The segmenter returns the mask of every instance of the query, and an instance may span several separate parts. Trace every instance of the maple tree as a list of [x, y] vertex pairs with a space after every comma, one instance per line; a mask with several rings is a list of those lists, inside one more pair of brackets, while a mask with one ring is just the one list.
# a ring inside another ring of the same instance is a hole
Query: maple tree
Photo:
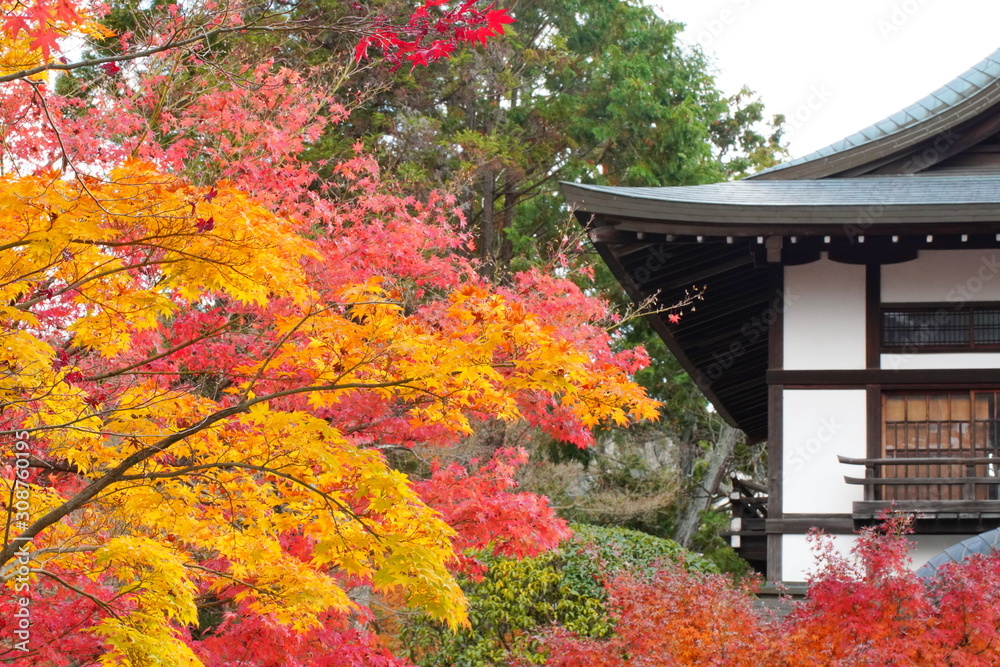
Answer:
[[[405, 60], [415, 65], [426, 65], [449, 56], [455, 50], [456, 42], [478, 42], [485, 45], [488, 39], [505, 33], [504, 26], [515, 21], [504, 9], [497, 9], [492, 5], [485, 8], [476, 8], [477, 0], [465, 0], [438, 16], [432, 16], [429, 9], [447, 4], [447, 0], [425, 0], [424, 5], [416, 10], [404, 26], [395, 28], [381, 15], [377, 17], [372, 34], [362, 38], [355, 47], [355, 60], [360, 61], [366, 58], [370, 47], [375, 46], [385, 53], [395, 68]], [[452, 39], [441, 39], [447, 33], [451, 34]]]
[[469, 50], [429, 68], [400, 68], [393, 83], [360, 107], [350, 128], [356, 135], [389, 140], [381, 142], [383, 163], [399, 169], [417, 187], [437, 187], [444, 181], [472, 189], [477, 195], [468, 205], [471, 223], [480, 231], [477, 251], [500, 269], [553, 251], [547, 245], [557, 246], [565, 218], [557, 185], [560, 180], [639, 186], [685, 185], [719, 180], [772, 164], [779, 137], [760, 134], [764, 108], [747, 90], [729, 98], [717, 88], [706, 56], [683, 45], [678, 36], [682, 26], [664, 18], [650, 3], [620, 0], [538, 0], [512, 5], [510, 35], [485, 49]]
[[992, 583], [1000, 572], [1000, 554], [977, 556], [944, 566], [931, 581], [924, 581], [912, 570], [909, 555], [912, 518], [903, 515], [887, 516], [881, 525], [863, 529], [849, 554], [838, 553], [830, 539], [819, 534], [812, 536], [820, 565], [812, 580], [805, 600], [788, 617], [782, 631], [782, 642], [775, 642], [775, 664], [821, 664], [948, 665], [992, 665], [1000, 659], [1000, 599]]
[[[525, 420], [581, 446], [590, 443], [594, 426], [655, 417], [657, 407], [629, 377], [647, 361], [642, 351], [615, 351], [606, 307], [569, 281], [526, 271], [501, 288], [487, 282], [462, 250], [472, 243], [454, 198], [433, 193], [420, 200], [399, 193], [360, 147], [321, 179], [299, 155], [328, 122], [342, 121], [348, 112], [306, 72], [290, 71], [234, 42], [219, 50], [212, 39], [254, 31], [305, 29], [270, 6], [197, 4], [159, 6], [133, 31], [113, 34], [99, 24], [101, 6], [38, 3], [5, 5], [0, 82], [3, 180], [0, 196], [0, 388], [4, 537], [0, 562], [7, 586], [0, 603], [1, 658], [25, 664], [226, 664], [251, 658], [254, 664], [400, 664], [366, 628], [372, 596], [385, 595], [429, 613], [453, 628], [466, 622], [464, 599], [454, 579], [456, 548], [478, 547], [526, 556], [565, 537], [566, 527], [538, 496], [516, 493], [510, 475], [524, 454], [509, 451], [469, 473], [444, 464], [418, 485], [387, 464], [383, 449], [456, 442], [486, 419]], [[489, 5], [428, 0], [395, 29], [382, 16], [343, 24], [384, 51], [387, 62], [419, 64], [451, 52], [438, 43], [480, 42], [504, 31], [506, 13]], [[95, 52], [76, 61], [56, 50], [73, 33], [92, 41]], [[20, 586], [30, 591], [30, 636], [17, 637]], [[473, 520], [485, 507], [496, 520], [487, 532]], [[51, 69], [71, 72], [53, 88], [45, 78]]]
[[[376, 150], [381, 162], [417, 189], [438, 188], [444, 183], [474, 195], [463, 198], [471, 225], [478, 233], [476, 251], [499, 277], [532, 263], [545, 263], [566, 249], [564, 238], [581, 224], [566, 217], [558, 181], [645, 187], [699, 184], [733, 178], [773, 164], [780, 153], [780, 121], [767, 122], [762, 102], [746, 89], [727, 95], [714, 78], [711, 60], [683, 42], [680, 24], [670, 20], [670, 11], [645, 0], [535, 0], [512, 4], [509, 37], [424, 68], [399, 68], [394, 80], [357, 108], [344, 132], [363, 139]], [[719, 550], [727, 543], [712, 529], [728, 521], [728, 509], [704, 512], [729, 500], [728, 473], [737, 470], [760, 481], [761, 447], [729, 446], [721, 418], [709, 411], [703, 395], [655, 332], [641, 321], [632, 321], [620, 331], [630, 345], [642, 344], [656, 361], [636, 377], [664, 406], [658, 424], [615, 436], [614, 445], [584, 451], [550, 442], [541, 445], [559, 461], [586, 461], [587, 470], [572, 478], [596, 490], [573, 500], [575, 519], [600, 523], [620, 522], [654, 533], [688, 540], [691, 530], [676, 532], [679, 525], [704, 528], [690, 544]], [[588, 242], [569, 248], [577, 263], [595, 271], [597, 288], [626, 308], [627, 297]], [[645, 464], [643, 455], [650, 443], [668, 443], [658, 451], [674, 474]], [[346, 140], [338, 127], [316, 150], [319, 155], [341, 151]], [[700, 475], [715, 459], [724, 462], [723, 474]], [[568, 463], [539, 477], [548, 481], [571, 469]], [[680, 301], [680, 289], [660, 295], [666, 305]], [[693, 501], [703, 486], [713, 502]], [[618, 499], [610, 513], [607, 495]]]
[[[486, 549], [496, 555], [520, 558], [537, 555], [555, 547], [571, 534], [566, 522], [557, 516], [545, 497], [532, 493], [507, 493], [517, 487], [514, 477], [518, 467], [528, 461], [525, 449], [499, 449], [490, 461], [471, 472], [455, 462], [445, 466], [435, 461], [430, 478], [415, 483], [414, 487], [424, 501], [439, 511], [446, 522], [459, 531], [454, 544], [460, 553]], [[474, 557], [462, 555], [461, 559], [466, 569], [476, 575], [485, 569]], [[472, 463], [476, 467], [480, 462], [473, 458]]]
[[[0, 561], [0, 659], [16, 664], [405, 665], [372, 631], [378, 604], [419, 608], [445, 627], [462, 627], [468, 615], [455, 571], [493, 583], [513, 565], [483, 571], [496, 555], [531, 556], [563, 539], [567, 529], [540, 497], [517, 490], [512, 477], [525, 455], [511, 448], [471, 465], [432, 464], [429, 478], [416, 483], [388, 464], [384, 451], [454, 444], [487, 420], [524, 420], [577, 447], [591, 444], [595, 425], [651, 418], [657, 407], [629, 378], [648, 361], [643, 351], [616, 351], [605, 306], [571, 281], [536, 270], [513, 274], [502, 286], [489, 283], [473, 259], [475, 238], [453, 197], [431, 192], [417, 198], [401, 193], [361, 146], [346, 159], [310, 165], [300, 155], [329, 123], [344, 122], [350, 113], [312, 71], [285, 69], [243, 36], [312, 29], [308, 21], [266, 5], [155, 6], [132, 31], [102, 27], [100, 5], [34, 2], [5, 4], [0, 47], [0, 337], [0, 503], [5, 515]], [[604, 639], [557, 632], [545, 640], [552, 664], [655, 664], [672, 657], [692, 665], [744, 660], [758, 664], [995, 664], [1000, 601], [990, 587], [1000, 565], [989, 557], [954, 565], [927, 588], [907, 570], [901, 529], [863, 533], [852, 561], [827, 550], [806, 602], [783, 623], [762, 622], [749, 607], [749, 594], [718, 577], [668, 568], [625, 572], [605, 585], [616, 629]], [[477, 43], [504, 30], [506, 13], [485, 4], [426, 2], [401, 20], [352, 14], [336, 27], [380, 52], [389, 66], [425, 63], [454, 51], [434, 42]], [[584, 613], [545, 619], [585, 621], [597, 636], [611, 627], [582, 595]], [[95, 49], [80, 58], [61, 41], [75, 35]], [[668, 638], [653, 633], [666, 624], [679, 629]], [[555, 578], [532, 582], [548, 593]]]
[[667, 564], [652, 570], [631, 569], [605, 578], [612, 632], [594, 636], [564, 625], [538, 633], [545, 657], [543, 664], [564, 667], [682, 664], [687, 665], [762, 665], [767, 667], [874, 665], [993, 665], [1000, 659], [1000, 597], [993, 582], [1000, 573], [1000, 554], [980, 555], [946, 565], [929, 581], [922, 580], [910, 565], [909, 517], [890, 516], [879, 525], [863, 529], [852, 548], [842, 553], [828, 535], [812, 535], [818, 561], [804, 599], [793, 603], [789, 615], [777, 617], [755, 605], [753, 582]]
[[768, 636], [753, 604], [752, 588], [746, 584], [735, 585], [727, 576], [709, 572], [690, 571], [676, 564], [666, 564], [651, 575], [625, 571], [607, 583], [608, 604], [615, 631], [609, 638], [587, 638], [560, 628], [550, 633], [543, 642], [548, 658], [544, 664], [556, 667], [624, 667], [628, 665], [759, 665], [767, 656]]
[[[313, 32], [336, 31], [349, 33], [357, 39], [354, 55], [357, 62], [367, 58], [373, 45], [397, 68], [403, 61], [423, 66], [449, 56], [460, 43], [486, 43], [488, 39], [505, 34], [504, 26], [514, 21], [505, 9], [491, 5], [483, 7], [480, 0], [462, 0], [449, 9], [447, 0], [424, 0], [404, 22], [382, 13], [369, 14], [360, 3], [351, 3], [350, 10], [338, 16], [336, 22], [319, 24], [295, 13], [296, 3], [253, 2], [202, 3], [188, 7], [170, 4], [160, 6], [164, 11], [144, 15], [155, 19], [141, 31], [116, 36], [93, 21], [108, 10], [107, 5], [89, 0], [5, 2], [0, 29], [13, 46], [7, 53], [6, 71], [0, 82], [29, 77], [48, 70], [71, 70], [90, 65], [112, 65], [104, 69], [111, 75], [120, 71], [117, 63], [143, 58], [181, 47], [204, 48], [220, 35], [262, 32]], [[118, 37], [119, 53], [71, 62], [65, 55], [55, 60], [51, 55], [61, 52], [61, 41], [76, 30]]]

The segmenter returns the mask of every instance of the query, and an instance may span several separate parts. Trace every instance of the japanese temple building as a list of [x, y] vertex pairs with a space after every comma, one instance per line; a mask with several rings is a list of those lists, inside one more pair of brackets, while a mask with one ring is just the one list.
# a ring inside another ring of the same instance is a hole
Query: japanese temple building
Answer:
[[706, 286], [702, 303], [675, 324], [664, 314], [650, 316], [653, 325], [723, 418], [757, 441], [767, 440], [769, 467], [765, 505], [734, 521], [734, 544], [774, 582], [802, 582], [813, 563], [805, 533], [817, 526], [848, 547], [856, 530], [890, 506], [915, 514], [914, 565], [969, 537], [1000, 526], [1000, 55], [1000, 49], [955, 80], [903, 110], [828, 147], [739, 181], [697, 186], [633, 188], [564, 184], [564, 193], [604, 260], [637, 303], [656, 293], [665, 306], [677, 301], [691, 285]]

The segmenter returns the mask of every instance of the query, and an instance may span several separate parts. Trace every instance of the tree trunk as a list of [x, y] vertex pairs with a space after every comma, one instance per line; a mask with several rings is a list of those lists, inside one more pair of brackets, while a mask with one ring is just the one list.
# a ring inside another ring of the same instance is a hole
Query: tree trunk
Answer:
[[734, 449], [740, 438], [741, 432], [725, 423], [716, 444], [708, 454], [708, 466], [700, 482], [694, 487], [692, 495], [686, 506], [681, 510], [675, 540], [685, 547], [689, 546], [700, 524], [700, 513], [709, 508], [718, 491], [732, 457]]
[[[518, 183], [518, 179], [515, 173], [517, 171], [509, 166], [505, 171], [503, 181], [503, 207], [500, 220], [496, 230], [498, 247], [497, 260], [498, 265], [505, 271], [509, 269], [513, 256], [513, 244], [507, 232], [512, 227], [516, 203], [516, 198], [515, 194]], [[517, 109], [519, 101], [518, 88], [510, 90], [509, 107], [511, 112]]]
[[516, 207], [516, 198], [515, 193], [518, 182], [509, 169], [505, 175], [503, 192], [504, 202], [501, 223], [497, 231], [499, 248], [497, 260], [499, 266], [506, 270], [510, 267], [514, 254], [513, 243], [507, 231], [513, 226], [513, 220]]
[[495, 176], [492, 170], [487, 169], [483, 176], [483, 194], [479, 254], [491, 276], [493, 272], [495, 225]]

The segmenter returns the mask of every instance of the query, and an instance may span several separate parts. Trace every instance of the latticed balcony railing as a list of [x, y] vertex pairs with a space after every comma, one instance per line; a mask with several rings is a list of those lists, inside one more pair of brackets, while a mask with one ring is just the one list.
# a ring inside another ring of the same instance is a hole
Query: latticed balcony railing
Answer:
[[855, 503], [855, 516], [887, 506], [931, 514], [973, 508], [969, 511], [995, 511], [1000, 497], [1000, 391], [988, 390], [886, 392], [882, 398], [882, 439], [880, 456], [868, 458], [840, 458], [841, 463], [866, 466], [864, 478], [845, 476], [847, 483], [865, 486], [864, 503]]
[[997, 476], [1000, 459], [992, 457], [951, 456], [892, 458], [851, 458], [840, 456], [839, 461], [844, 464], [865, 466], [866, 473], [864, 478], [845, 476], [846, 483], [865, 486], [865, 500], [921, 501], [958, 500], [962, 501], [981, 500], [995, 500], [999, 498], [1000, 477]]
[[1000, 458], [988, 456], [915, 456], [904, 458], [851, 458], [839, 456], [840, 463], [865, 467], [865, 478], [845, 476], [846, 483], [865, 486], [865, 501], [853, 503], [855, 518], [875, 518], [881, 510], [889, 508], [914, 514], [919, 518], [1000, 518]]

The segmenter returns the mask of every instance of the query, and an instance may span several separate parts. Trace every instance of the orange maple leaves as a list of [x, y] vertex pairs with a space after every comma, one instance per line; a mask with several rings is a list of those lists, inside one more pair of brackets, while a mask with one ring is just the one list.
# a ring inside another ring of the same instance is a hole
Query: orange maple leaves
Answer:
[[558, 629], [542, 640], [549, 656], [545, 664], [554, 667], [625, 667], [629, 665], [663, 665], [773, 667], [872, 665], [894, 665], [899, 667], [953, 665], [989, 667], [1000, 662], [1000, 593], [994, 583], [1000, 575], [1000, 556], [977, 557], [946, 567], [934, 581], [924, 582], [908, 567], [908, 541], [899, 531], [902, 519], [895, 517], [881, 527], [864, 530], [849, 558], [829, 549], [825, 538], [819, 538], [820, 565], [804, 599], [794, 604], [792, 613], [783, 618], [770, 614], [755, 600], [753, 586], [733, 582], [723, 575], [689, 572], [675, 565], [665, 567], [652, 576], [625, 574], [608, 581], [609, 607], [617, 628], [610, 640], [586, 639]]
[[[110, 600], [98, 628], [110, 651], [143, 659], [168, 646], [178, 647], [177, 627], [190, 621], [196, 591], [224, 591], [242, 612], [307, 632], [327, 613], [349, 609], [344, 577], [360, 580], [378, 590], [403, 590], [407, 601], [455, 625], [465, 619], [462, 596], [449, 571], [453, 531], [419, 496], [404, 475], [390, 469], [377, 450], [358, 447], [380, 432], [381, 414], [394, 414], [395, 438], [447, 441], [470, 433], [479, 419], [524, 419], [526, 404], [552, 406], [554, 419], [583, 427], [655, 416], [656, 403], [628, 378], [631, 356], [618, 362], [605, 336], [580, 337], [562, 311], [537, 312], [532, 300], [496, 292], [459, 270], [445, 283], [467, 281], [404, 304], [397, 297], [406, 280], [340, 273], [338, 282], [327, 282], [326, 263], [357, 261], [299, 233], [299, 223], [275, 215], [226, 182], [200, 189], [142, 162], [127, 162], [104, 179], [62, 179], [50, 173], [5, 179], [0, 209], [0, 311], [6, 345], [0, 352], [0, 399], [6, 403], [2, 427], [32, 437], [38, 469], [29, 481], [38, 505], [1, 554], [30, 539], [49, 567], [72, 579], [115, 557], [121, 544], [152, 572], [142, 585], [117, 598], [115, 577], [99, 578], [92, 596]], [[531, 517], [559, 527], [540, 498], [515, 519], [521, 544], [533, 539]], [[483, 489], [483, 504], [503, 509], [506, 472]], [[70, 508], [84, 508], [89, 519], [66, 521]], [[287, 540], [295, 539], [306, 559], [287, 552]], [[81, 551], [66, 546], [82, 540], [93, 546]], [[454, 520], [469, 514], [455, 505]]]
[[[433, 193], [424, 202], [400, 195], [381, 179], [374, 159], [360, 154], [332, 168], [324, 183], [299, 154], [346, 112], [299, 74], [262, 62], [229, 79], [169, 46], [186, 29], [201, 34], [199, 9], [239, 26], [239, 15], [211, 4], [170, 8], [143, 62], [127, 35], [119, 40], [123, 55], [100, 59], [114, 94], [80, 91], [84, 98], [60, 96], [52, 87], [14, 82], [6, 87], [4, 159], [21, 171], [0, 180], [0, 484], [12, 490], [12, 442], [2, 434], [28, 433], [33, 456], [27, 481], [34, 504], [0, 547], [0, 562], [30, 541], [33, 578], [44, 569], [51, 582], [36, 589], [38, 659], [151, 663], [165, 654], [185, 664], [221, 662], [222, 648], [201, 641], [214, 632], [233, 638], [267, 633], [272, 646], [299, 644], [304, 656], [337, 636], [331, 629], [352, 610], [351, 588], [387, 592], [456, 626], [465, 620], [464, 602], [450, 570], [459, 546], [487, 546], [529, 553], [539, 538], [557, 542], [565, 530], [542, 498], [511, 494], [511, 462], [496, 461], [467, 476], [452, 468], [435, 481], [475, 489], [480, 506], [512, 521], [507, 543], [484, 531], [456, 535], [431, 500], [458, 524], [478, 511], [437, 487], [420, 488], [388, 465], [379, 448], [452, 443], [486, 420], [528, 420], [584, 445], [595, 426], [655, 417], [657, 406], [630, 378], [645, 356], [618, 352], [604, 327], [605, 307], [573, 285], [524, 273], [505, 289], [483, 280], [461, 250], [469, 242], [455, 198]], [[7, 6], [0, 32], [16, 36], [0, 64], [10, 82], [45, 69], [63, 32], [83, 28], [84, 5], [36, 0]], [[463, 2], [449, 28], [458, 41], [480, 41], [511, 22], [504, 11]], [[400, 55], [415, 63], [447, 55], [418, 11]], [[225, 609], [225, 623], [201, 627], [198, 605]], [[0, 620], [15, 602], [0, 595]], [[62, 601], [68, 596], [84, 603], [80, 614]], [[160, 105], [167, 98], [184, 100], [177, 108]]]

